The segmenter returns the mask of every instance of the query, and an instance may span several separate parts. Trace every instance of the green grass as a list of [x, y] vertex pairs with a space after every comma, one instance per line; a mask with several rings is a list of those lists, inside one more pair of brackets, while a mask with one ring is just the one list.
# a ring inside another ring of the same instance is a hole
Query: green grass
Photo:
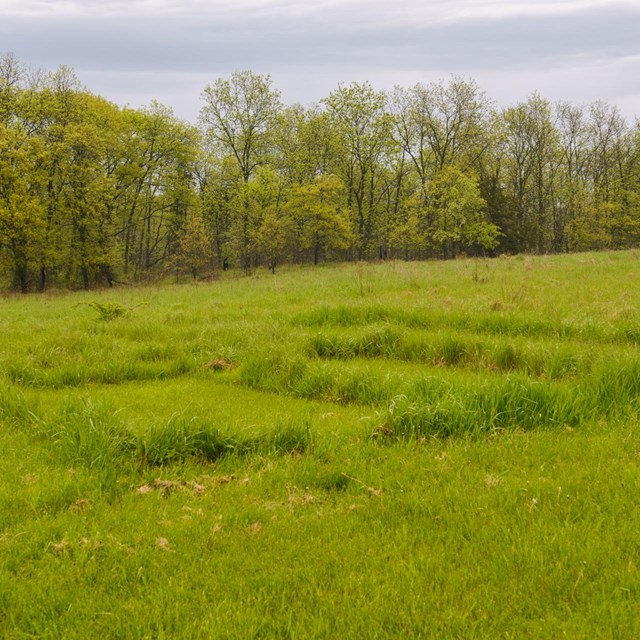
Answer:
[[640, 590], [640, 561], [638, 541], [640, 338], [638, 252], [534, 258], [330, 266], [243, 277], [228, 274], [214, 283], [0, 299], [0, 635], [9, 638], [210, 638], [398, 638], [634, 638], [640, 635], [637, 601]]

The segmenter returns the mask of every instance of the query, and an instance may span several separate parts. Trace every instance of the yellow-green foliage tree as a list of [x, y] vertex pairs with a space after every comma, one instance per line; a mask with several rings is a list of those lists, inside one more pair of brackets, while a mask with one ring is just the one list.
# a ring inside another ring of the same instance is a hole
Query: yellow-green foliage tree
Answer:
[[480, 194], [478, 183], [475, 179], [453, 166], [449, 166], [442, 169], [429, 184], [427, 191], [428, 204], [427, 215], [427, 233], [431, 242], [444, 258], [454, 257], [460, 250], [478, 247], [484, 250], [491, 250], [495, 248], [500, 234], [499, 229], [486, 220], [486, 203]]
[[287, 205], [295, 230], [296, 249], [301, 252], [310, 252], [314, 264], [318, 264], [320, 258], [328, 252], [347, 249], [353, 241], [349, 211], [346, 201], [346, 191], [345, 186], [340, 179], [333, 175], [317, 176], [311, 183], [297, 186], [292, 189]]
[[110, 209], [114, 196], [113, 179], [105, 175], [101, 162], [105, 152], [104, 142], [101, 138], [100, 131], [93, 124], [81, 124], [67, 127], [65, 133], [66, 154], [61, 168], [65, 177], [59, 197], [64, 217], [69, 222], [68, 253], [66, 261], [71, 273], [78, 270], [84, 288], [88, 288], [100, 273], [106, 272], [107, 279], [111, 279], [112, 265], [111, 245], [113, 241], [113, 230], [109, 216]]
[[[197, 246], [204, 231], [217, 266], [238, 265], [249, 270], [261, 265], [341, 259], [452, 257], [460, 253], [537, 251], [542, 252], [634, 247], [640, 245], [640, 124], [630, 127], [616, 108], [601, 101], [585, 107], [551, 103], [535, 93], [515, 106], [498, 111], [473, 81], [459, 78], [383, 93], [364, 83], [341, 85], [315, 106], [284, 106], [269, 77], [242, 70], [205, 87], [199, 129], [177, 119], [168, 107], [153, 102], [144, 109], [120, 108], [90, 93], [67, 66], [50, 73], [29, 74], [14, 55], [0, 55], [0, 278], [3, 285], [26, 291], [56, 286], [87, 287], [162, 274], [186, 249], [185, 233]], [[205, 229], [197, 232], [186, 219], [197, 213]]]
[[255, 230], [254, 242], [258, 255], [263, 257], [269, 269], [275, 274], [276, 267], [284, 256], [286, 250], [289, 246], [292, 230], [292, 223], [290, 218], [285, 214], [279, 211], [274, 207], [270, 207], [264, 212], [259, 227]]
[[43, 184], [44, 176], [40, 168], [46, 153], [41, 141], [18, 128], [0, 126], [0, 250], [4, 249], [4, 261], [6, 270], [10, 272], [13, 287], [23, 292], [28, 291], [31, 276], [44, 249], [45, 233], [45, 210], [39, 195]]
[[406, 259], [417, 258], [424, 254], [427, 247], [426, 232], [426, 221], [423, 214], [423, 197], [420, 190], [404, 202], [403, 206], [402, 217], [392, 230], [390, 239], [391, 249], [394, 256]]
[[118, 237], [122, 245], [123, 273], [136, 276], [151, 272], [169, 258], [176, 239], [176, 233], [196, 199], [193, 178], [199, 140], [195, 129], [176, 118], [170, 109], [154, 102], [149, 107], [139, 110], [125, 110], [122, 115], [124, 122], [119, 153], [124, 161], [117, 163], [114, 173], [117, 183], [117, 200], [114, 213], [118, 220]]
[[197, 279], [202, 270], [211, 265], [212, 256], [211, 243], [203, 218], [199, 215], [191, 214], [187, 218], [183, 228], [178, 237], [177, 246], [177, 253], [175, 257], [175, 261], [179, 268], [184, 269], [189, 272], [193, 279]]
[[249, 246], [252, 263], [257, 264], [261, 259], [274, 273], [277, 264], [281, 261], [289, 245], [291, 224], [287, 211], [283, 207], [287, 189], [284, 179], [271, 168], [263, 167], [258, 167], [255, 177], [245, 188], [245, 205], [240, 211], [240, 219], [247, 211], [251, 216], [248, 233], [250, 238]]
[[335, 90], [324, 100], [331, 122], [339, 137], [340, 149], [337, 172], [347, 189], [347, 206], [351, 210], [355, 249], [357, 258], [367, 258], [372, 256], [377, 243], [376, 231], [382, 210], [379, 197], [381, 179], [384, 173], [383, 168], [394, 148], [392, 136], [392, 119], [385, 109], [385, 95], [374, 90], [368, 83], [360, 84], [354, 82], [347, 86], [341, 86]]
[[234, 216], [233, 205], [239, 189], [243, 183], [237, 163], [231, 156], [220, 158], [206, 148], [202, 153], [196, 166], [196, 174], [198, 182], [201, 207], [205, 221], [211, 237], [217, 265], [221, 267], [228, 261], [233, 253], [231, 243], [231, 227]]

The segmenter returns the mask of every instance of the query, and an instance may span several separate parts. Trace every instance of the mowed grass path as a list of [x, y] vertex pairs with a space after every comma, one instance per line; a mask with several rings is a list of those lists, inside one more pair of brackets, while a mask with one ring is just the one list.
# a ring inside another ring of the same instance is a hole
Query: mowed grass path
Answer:
[[195, 638], [382, 638], [393, 637], [458, 638], [634, 638], [640, 636], [639, 396], [640, 392], [640, 252], [427, 263], [356, 264], [228, 277], [209, 283], [0, 299], [0, 631], [7, 638]]

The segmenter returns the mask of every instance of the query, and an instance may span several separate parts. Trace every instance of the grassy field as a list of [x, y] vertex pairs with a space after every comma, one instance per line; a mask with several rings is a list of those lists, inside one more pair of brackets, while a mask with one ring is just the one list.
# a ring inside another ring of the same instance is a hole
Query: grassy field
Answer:
[[640, 638], [640, 352], [640, 252], [634, 252], [421, 263], [355, 264], [226, 277], [214, 282], [0, 299], [0, 635], [9, 638]]

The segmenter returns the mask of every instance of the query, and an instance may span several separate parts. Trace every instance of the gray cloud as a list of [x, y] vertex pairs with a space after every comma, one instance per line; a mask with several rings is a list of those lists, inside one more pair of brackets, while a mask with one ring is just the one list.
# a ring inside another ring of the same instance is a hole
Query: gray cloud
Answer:
[[[530, 4], [485, 2], [477, 3], [431, 3], [431, 12], [421, 2], [393, 5], [357, 0], [302, 5], [285, 1], [253, 3], [244, 6], [191, 2], [180, 10], [170, 3], [136, 1], [129, 12], [122, 10], [120, 2], [83, 4], [83, 11], [43, 11], [42, 2], [26, 6], [26, 12], [0, 13], [0, 50], [12, 50], [24, 61], [51, 69], [61, 63], [71, 64], [88, 85], [114, 99], [137, 104], [148, 89], [148, 99], [157, 98], [176, 106], [197, 82], [242, 68], [271, 73], [277, 83], [282, 79], [283, 92], [302, 102], [316, 100], [341, 81], [369, 79], [377, 86], [429, 80], [456, 73], [518, 86], [529, 82], [528, 92], [564, 83], [565, 98], [583, 100], [584, 87], [571, 84], [586, 83], [593, 92], [600, 83], [604, 93], [594, 96], [610, 99], [621, 94], [625, 82], [630, 96], [639, 94], [640, 8], [636, 4], [540, 3]], [[510, 11], [497, 11], [508, 4]]]

